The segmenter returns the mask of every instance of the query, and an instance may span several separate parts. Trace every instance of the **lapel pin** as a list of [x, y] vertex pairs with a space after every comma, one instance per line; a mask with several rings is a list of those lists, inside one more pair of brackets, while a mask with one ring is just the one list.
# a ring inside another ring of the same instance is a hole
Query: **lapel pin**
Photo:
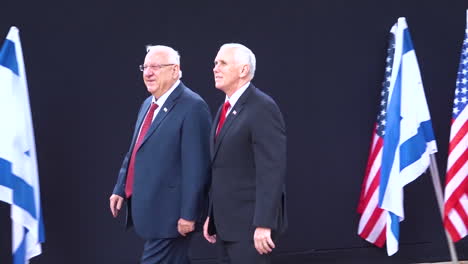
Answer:
[[235, 115], [238, 113], [234, 110], [233, 113]]
[[166, 107], [162, 110], [165, 112], [169, 111], [168, 110]]

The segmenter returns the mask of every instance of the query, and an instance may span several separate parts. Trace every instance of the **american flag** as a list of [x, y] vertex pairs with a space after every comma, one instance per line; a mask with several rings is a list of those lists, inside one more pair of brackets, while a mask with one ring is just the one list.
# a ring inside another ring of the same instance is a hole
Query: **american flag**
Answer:
[[462, 50], [461, 57], [456, 85], [451, 128], [445, 190], [444, 226], [451, 236], [453, 241], [457, 242], [468, 234], [468, 134], [468, 108], [467, 106], [468, 98], [468, 11], [467, 9], [467, 28]]
[[379, 198], [379, 191], [382, 155], [382, 151], [386, 122], [386, 112], [389, 94], [390, 80], [392, 72], [393, 61], [395, 49], [395, 35], [390, 32], [389, 46], [387, 52], [385, 78], [381, 95], [380, 109], [374, 129], [365, 176], [362, 186], [360, 199], [358, 207], [358, 212], [361, 216], [358, 229], [358, 235], [369, 242], [374, 244], [379, 247], [383, 247], [386, 239], [386, 221], [388, 212], [382, 209], [378, 206]]

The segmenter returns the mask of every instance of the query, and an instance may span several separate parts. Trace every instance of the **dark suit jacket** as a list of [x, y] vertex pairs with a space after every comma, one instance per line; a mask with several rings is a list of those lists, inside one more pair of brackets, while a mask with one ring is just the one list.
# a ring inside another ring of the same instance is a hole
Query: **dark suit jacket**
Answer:
[[[211, 116], [208, 106], [202, 98], [188, 88], [181, 82], [168, 98], [155, 118], [142, 143], [136, 154], [133, 193], [131, 199], [131, 215], [136, 232], [145, 239], [179, 237], [177, 229], [177, 222], [179, 218], [201, 221], [206, 215], [210, 160], [209, 151], [209, 135], [211, 124]], [[129, 161], [140, 127], [151, 103], [152, 95], [143, 102], [139, 112], [130, 148], [123, 161], [113, 193], [125, 197], [124, 192]]]
[[274, 235], [283, 232], [287, 226], [285, 198], [286, 148], [286, 137], [284, 120], [280, 111], [273, 99], [256, 88], [251, 84], [241, 96], [230, 112], [216, 140], [215, 135], [221, 109], [218, 112], [213, 123], [210, 136], [212, 167], [212, 182], [210, 194], [210, 214], [209, 233], [217, 233], [221, 240], [234, 241], [253, 239], [253, 233], [256, 227], [267, 227], [272, 228]]

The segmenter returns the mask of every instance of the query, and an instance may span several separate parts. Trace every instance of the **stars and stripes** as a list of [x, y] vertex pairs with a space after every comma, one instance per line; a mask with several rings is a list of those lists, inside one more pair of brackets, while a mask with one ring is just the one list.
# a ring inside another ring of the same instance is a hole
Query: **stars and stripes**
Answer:
[[382, 85], [380, 108], [373, 133], [371, 147], [364, 180], [361, 191], [360, 201], [358, 207], [358, 213], [362, 214], [359, 224], [358, 233], [361, 237], [369, 242], [374, 244], [379, 247], [383, 247], [385, 240], [385, 229], [387, 212], [378, 207], [379, 190], [381, 163], [382, 155], [383, 137], [385, 132], [387, 109], [389, 90], [393, 64], [393, 60], [395, 49], [395, 35], [390, 32], [389, 45], [387, 52], [385, 78]]
[[468, 134], [468, 110], [467, 106], [468, 98], [468, 9], [467, 11], [467, 25], [464, 43], [462, 49], [460, 63], [457, 78], [453, 108], [452, 123], [450, 137], [445, 190], [444, 221], [444, 225], [454, 242], [457, 242], [468, 234]]

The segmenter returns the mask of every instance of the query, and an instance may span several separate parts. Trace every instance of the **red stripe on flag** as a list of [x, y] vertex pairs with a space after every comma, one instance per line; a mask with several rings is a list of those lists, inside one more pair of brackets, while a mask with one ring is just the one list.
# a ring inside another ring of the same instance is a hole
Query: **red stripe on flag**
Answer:
[[[366, 175], [368, 175], [375, 162], [377, 156], [382, 148], [383, 144], [383, 142], [382, 138], [375, 134], [375, 137], [378, 137], [378, 139], [373, 150], [370, 154], [366, 170]], [[366, 178], [365, 180], [367, 180]]]
[[360, 235], [362, 238], [366, 239], [375, 227], [376, 224], [381, 215], [382, 215], [383, 211], [381, 208], [375, 207], [374, 206], [373, 212]]
[[465, 122], [463, 126], [457, 132], [454, 138], [450, 141], [449, 148], [449, 154], [451, 153], [454, 148], [458, 145], [463, 138], [464, 138], [468, 131], [468, 122]]
[[446, 175], [446, 183], [449, 183], [452, 179], [465, 164], [468, 160], [468, 149], [465, 149], [461, 156], [453, 163], [452, 167], [449, 168]]
[[459, 201], [463, 194], [466, 194], [467, 190], [466, 191], [466, 187], [468, 183], [468, 177], [465, 176], [465, 177], [461, 183], [460, 184], [455, 190], [450, 197], [446, 200], [445, 205], [445, 209], [444, 211], [447, 216], [451, 209], [452, 210]]
[[454, 210], [458, 213], [460, 217], [463, 221], [466, 226], [468, 223], [468, 218], [467, 213], [464, 209], [462, 205], [459, 203], [458, 202], [454, 208]]
[[[379, 186], [380, 178], [380, 173], [381, 169], [379, 167], [378, 173], [377, 171], [376, 175], [372, 181], [368, 191], [364, 197], [362, 199], [364, 200], [361, 200], [360, 207], [358, 207], [358, 211], [359, 213], [363, 213], [365, 208], [368, 206], [370, 200], [376, 191]], [[359, 211], [359, 209], [362, 209], [362, 211]]]
[[[369, 180], [370, 174], [369, 176], [371, 170], [374, 165], [376, 158], [378, 154], [382, 148], [383, 144], [383, 140], [376, 134], [375, 127], [374, 132], [372, 140], [371, 145], [370, 153], [366, 169], [365, 174], [364, 180], [361, 187], [361, 193], [359, 203], [357, 209], [358, 213], [362, 214], [368, 202], [374, 191], [375, 187], [372, 186], [376, 178], [378, 178], [377, 181], [379, 181], [380, 177], [380, 168], [379, 169], [376, 176], [373, 180], [369, 189], [365, 189]], [[376, 137], [378, 137], [375, 147], [373, 143]], [[378, 166], [380, 167], [380, 163]]]
[[446, 218], [444, 222], [445, 229], [447, 230], [451, 237], [454, 242], [456, 242], [460, 240], [461, 238], [458, 232], [453, 224], [450, 220], [451, 219]]
[[378, 238], [374, 244], [379, 247], [382, 248], [386, 240], [386, 227], [385, 225], [381, 232]]

